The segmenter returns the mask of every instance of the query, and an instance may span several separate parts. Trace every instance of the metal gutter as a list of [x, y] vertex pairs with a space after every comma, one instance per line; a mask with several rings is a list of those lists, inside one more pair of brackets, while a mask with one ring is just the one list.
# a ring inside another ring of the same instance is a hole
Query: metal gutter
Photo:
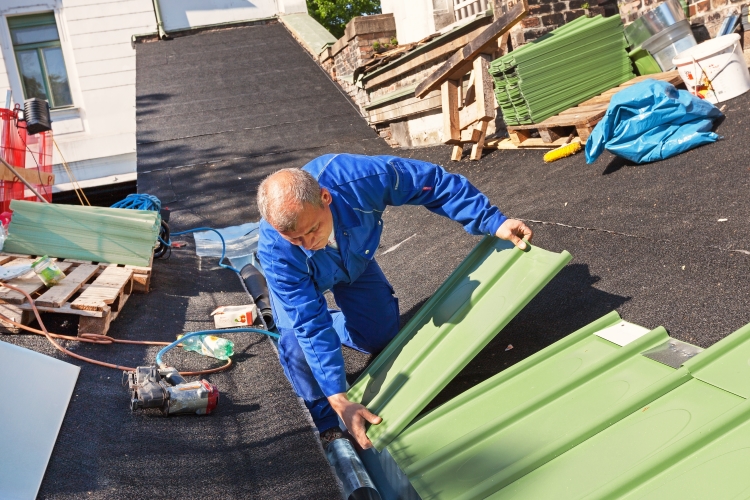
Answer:
[[380, 425], [370, 427], [367, 434], [378, 451], [386, 447], [459, 372], [573, 257], [567, 252], [554, 253], [529, 245], [525, 252], [508, 242], [489, 236], [484, 238], [462, 263], [358, 379], [348, 393], [349, 399], [361, 403], [384, 419]]

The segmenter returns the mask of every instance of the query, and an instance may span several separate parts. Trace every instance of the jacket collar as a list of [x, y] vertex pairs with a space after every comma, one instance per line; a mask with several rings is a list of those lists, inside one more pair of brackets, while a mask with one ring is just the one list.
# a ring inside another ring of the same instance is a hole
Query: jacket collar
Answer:
[[[339, 194], [334, 191], [329, 189], [332, 197], [332, 202], [330, 206], [333, 219], [333, 226], [338, 240], [340, 240], [339, 233], [345, 229], [349, 229], [361, 226], [361, 222], [352, 208]], [[316, 251], [306, 249], [300, 246], [299, 248], [304, 252], [307, 257], [312, 257]]]

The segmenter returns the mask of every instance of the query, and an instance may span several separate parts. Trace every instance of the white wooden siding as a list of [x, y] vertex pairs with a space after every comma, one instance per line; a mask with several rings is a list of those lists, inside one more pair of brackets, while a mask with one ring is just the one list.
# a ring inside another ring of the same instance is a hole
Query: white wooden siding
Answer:
[[277, 1], [272, 0], [160, 0], [162, 15], [164, 26], [167, 31], [184, 29], [217, 24], [266, 18], [276, 15], [278, 11]]

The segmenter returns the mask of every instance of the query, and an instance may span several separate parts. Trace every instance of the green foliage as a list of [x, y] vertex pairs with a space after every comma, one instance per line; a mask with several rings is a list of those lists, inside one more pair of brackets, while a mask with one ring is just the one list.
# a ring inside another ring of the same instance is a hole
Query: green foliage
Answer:
[[392, 37], [390, 40], [390, 44], [395, 47], [398, 45], [398, 41], [397, 41], [396, 37]]
[[381, 13], [380, 0], [306, 0], [309, 14], [337, 38], [339, 38], [343, 36], [346, 25], [353, 17]]
[[372, 45], [373, 50], [377, 51], [379, 50], [381, 46], [379, 42], [378, 41], [374, 41]]

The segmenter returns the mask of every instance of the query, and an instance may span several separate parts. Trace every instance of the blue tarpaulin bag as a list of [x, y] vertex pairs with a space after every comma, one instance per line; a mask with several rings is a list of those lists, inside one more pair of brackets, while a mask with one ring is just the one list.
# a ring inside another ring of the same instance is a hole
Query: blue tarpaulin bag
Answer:
[[666, 82], [649, 79], [624, 89], [613, 96], [605, 115], [592, 132], [586, 144], [585, 150], [587, 163], [593, 163], [601, 154], [605, 148], [612, 153], [637, 163], [651, 162], [665, 159], [701, 145], [714, 142], [720, 137], [711, 130], [713, 121], [722, 116], [721, 112], [709, 102], [699, 98]]

